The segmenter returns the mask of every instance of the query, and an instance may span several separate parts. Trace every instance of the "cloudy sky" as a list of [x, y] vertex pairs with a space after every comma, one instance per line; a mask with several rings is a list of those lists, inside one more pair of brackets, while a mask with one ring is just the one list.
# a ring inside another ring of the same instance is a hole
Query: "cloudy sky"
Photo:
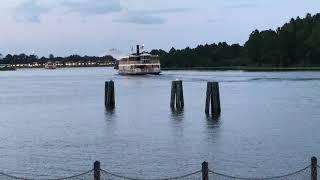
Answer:
[[243, 44], [253, 29], [274, 29], [296, 16], [304, 17], [307, 12], [312, 14], [320, 12], [320, 0], [0, 0], [0, 53], [5, 54], [10, 53], [14, 54], [19, 53], [36, 54], [47, 57], [50, 53], [62, 56], [73, 54], [103, 55], [107, 53], [114, 53], [113, 49], [117, 49], [123, 54], [129, 53], [131, 46], [137, 44], [145, 44], [147, 49], [160, 48], [167, 50], [171, 47], [182, 48], [187, 46], [194, 47], [199, 44], [210, 43], [224, 41]]

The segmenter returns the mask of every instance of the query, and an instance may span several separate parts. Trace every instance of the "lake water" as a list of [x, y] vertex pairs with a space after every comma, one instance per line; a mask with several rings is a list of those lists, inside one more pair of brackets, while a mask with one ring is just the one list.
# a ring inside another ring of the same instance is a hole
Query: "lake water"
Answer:
[[[52, 178], [75, 174], [91, 169], [94, 161], [99, 160], [103, 169], [124, 175], [136, 177], [154, 178], [180, 175], [199, 170], [204, 159], [209, 162], [209, 168], [222, 173], [244, 176], [270, 176], [288, 173], [309, 165], [311, 156], [320, 156], [320, 72], [253, 72], [231, 71], [165, 71], [159, 76], [120, 76], [111, 68], [65, 68], [56, 70], [34, 69], [22, 69], [11, 72], [0, 72], [0, 171], [15, 175], [29, 177]], [[208, 119], [204, 113], [206, 86], [206, 81], [220, 81], [220, 89], [222, 113], [219, 120]], [[185, 105], [184, 112], [179, 114], [171, 112], [169, 104], [171, 80], [182, 79], [184, 84]], [[104, 111], [104, 83], [108, 80], [115, 80], [116, 108], [114, 112]]]

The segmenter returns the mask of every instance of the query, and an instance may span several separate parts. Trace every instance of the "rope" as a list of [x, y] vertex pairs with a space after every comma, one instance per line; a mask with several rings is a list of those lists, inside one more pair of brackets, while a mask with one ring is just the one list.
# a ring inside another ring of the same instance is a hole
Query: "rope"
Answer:
[[15, 179], [20, 180], [63, 180], [70, 179], [82, 176], [91, 172], [93, 172], [93, 168], [92, 170], [87, 171], [83, 173], [67, 177], [60, 178], [48, 179], [38, 179], [24, 178], [11, 175], [1, 172], [0, 171], [0, 175]]
[[286, 177], [294, 175], [306, 170], [306, 169], [310, 168], [310, 165], [308, 165], [308, 166], [304, 168], [294, 172], [284, 175], [271, 177], [260, 178], [256, 178], [240, 177], [232, 176], [220, 173], [214, 172], [210, 170], [208, 171], [210, 172], [217, 175], [227, 178], [237, 179], [242, 180], [264, 180], [277, 179]]
[[128, 177], [116, 174], [106, 171], [102, 169], [101, 170], [101, 171], [107, 174], [111, 175], [115, 177], [120, 178], [131, 180], [173, 180], [187, 177], [201, 172], [201, 170], [195, 172], [180, 176], [174, 177], [165, 178], [155, 179], [144, 179], [136, 178]]

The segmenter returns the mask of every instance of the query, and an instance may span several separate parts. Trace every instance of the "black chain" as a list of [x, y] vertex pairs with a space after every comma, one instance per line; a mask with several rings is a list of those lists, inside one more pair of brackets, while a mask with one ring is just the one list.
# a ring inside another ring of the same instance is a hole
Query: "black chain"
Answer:
[[306, 170], [307, 169], [311, 167], [310, 165], [306, 167], [297, 171], [284, 175], [271, 177], [259, 178], [254, 178], [242, 177], [232, 176], [220, 173], [219, 173], [209, 170], [210, 173], [224, 177], [229, 178], [243, 180], [264, 180], [277, 179], [286, 177], [294, 175]]
[[83, 173], [67, 177], [60, 178], [48, 179], [38, 179], [24, 178], [15, 176], [0, 172], [0, 175], [8, 177], [13, 179], [22, 180], [63, 180], [70, 179], [82, 176], [89, 173], [93, 172], [93, 168], [92, 170], [87, 171]]
[[201, 172], [201, 171], [202, 170], [196, 171], [195, 172], [180, 176], [174, 177], [165, 178], [153, 179], [146, 179], [136, 178], [128, 177], [116, 174], [106, 171], [102, 169], [100, 170], [105, 173], [113, 176], [119, 178], [121, 178], [129, 180], [172, 180], [184, 178]]

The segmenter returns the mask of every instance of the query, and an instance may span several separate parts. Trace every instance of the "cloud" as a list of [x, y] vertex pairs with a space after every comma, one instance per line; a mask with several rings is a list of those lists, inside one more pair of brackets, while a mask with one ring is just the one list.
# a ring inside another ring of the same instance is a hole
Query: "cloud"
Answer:
[[147, 14], [159, 14], [180, 13], [191, 11], [194, 9], [188, 8], [166, 8], [168, 9], [163, 9], [147, 10], [131, 11], [133, 13], [137, 13], [142, 14], [140, 13]]
[[62, 1], [61, 6], [67, 8], [67, 12], [78, 13], [84, 16], [93, 15], [101, 15], [114, 12], [120, 12], [123, 8], [121, 5], [119, 0], [81, 0], [73, 1], [69, 0], [66, 0]]
[[212, 23], [216, 23], [223, 22], [223, 19], [221, 18], [212, 18], [207, 20], [209, 21], [207, 22]]
[[53, 1], [37, 0], [26, 0], [16, 6], [14, 10], [15, 14], [14, 17], [17, 22], [25, 22], [40, 23], [41, 16], [48, 13], [51, 10], [59, 7], [64, 9], [65, 13], [78, 13], [83, 16], [96, 15], [101, 15], [114, 12], [120, 12], [122, 9], [122, 7], [119, 0], [57, 0]]
[[257, 4], [253, 3], [239, 3], [241, 4], [236, 4], [227, 6], [227, 8], [232, 8], [237, 9], [240, 8], [238, 9], [249, 8], [254, 8], [258, 6]]
[[51, 8], [49, 7], [47, 7], [36, 0], [27, 0], [18, 5], [15, 9], [15, 13], [14, 17], [17, 22], [23, 22], [40, 23], [40, 17], [41, 15], [49, 12]]
[[146, 10], [142, 10], [128, 11], [120, 17], [113, 20], [114, 22], [123, 23], [128, 23], [144, 25], [151, 25], [164, 24], [166, 21], [166, 19], [160, 15], [168, 14], [181, 13], [190, 11], [193, 9], [185, 8], [167, 8], [169, 9], [164, 9]]
[[161, 24], [165, 23], [165, 19], [161, 17], [152, 15], [147, 15], [139, 14], [141, 15], [136, 14], [138, 15], [127, 15], [124, 17], [118, 18], [113, 20], [114, 22], [125, 23], [129, 23], [145, 25], [150, 25]]
[[[190, 8], [178, 8], [156, 9], [151, 10], [147, 9], [137, 10], [124, 10], [124, 7], [121, 5], [120, 0], [53, 0], [25, 0], [16, 6], [15, 11], [15, 15], [14, 17], [17, 22], [24, 22], [41, 23], [41, 16], [47, 14], [52, 10], [56, 8], [60, 8], [63, 13], [76, 13], [82, 16], [104, 15], [104, 14], [120, 12], [121, 15], [113, 19], [114, 22], [123, 23], [127, 23], [147, 25], [163, 24], [166, 22], [166, 18], [162, 16], [168, 14], [183, 13], [193, 10]], [[61, 22], [61, 19], [58, 21]]]

